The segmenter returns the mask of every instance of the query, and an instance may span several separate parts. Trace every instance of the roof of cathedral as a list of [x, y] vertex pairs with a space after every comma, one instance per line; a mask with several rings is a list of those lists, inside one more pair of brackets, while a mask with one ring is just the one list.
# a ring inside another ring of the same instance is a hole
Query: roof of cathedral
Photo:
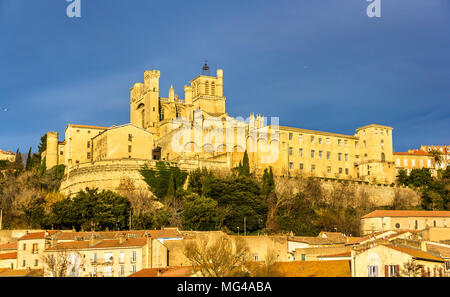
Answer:
[[[327, 132], [311, 130], [298, 128], [292, 127], [283, 126], [279, 126], [279, 129], [282, 130], [286, 130], [296, 132], [300, 132], [310, 134], [317, 134], [326, 136], [330, 136], [346, 138], [355, 139], [359, 139], [359, 138], [355, 136], [342, 134]], [[272, 127], [272, 125], [269, 126]]]

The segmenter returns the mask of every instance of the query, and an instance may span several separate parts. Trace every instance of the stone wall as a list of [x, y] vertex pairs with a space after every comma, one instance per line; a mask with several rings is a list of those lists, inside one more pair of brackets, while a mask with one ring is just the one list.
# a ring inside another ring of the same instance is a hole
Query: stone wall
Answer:
[[69, 196], [77, 193], [78, 191], [83, 190], [87, 187], [92, 188], [97, 188], [100, 190], [105, 190], [118, 191], [121, 184], [124, 180], [132, 180], [134, 183], [133, 187], [137, 190], [148, 191], [148, 186], [144, 181], [139, 171], [147, 163], [150, 167], [155, 165], [156, 163], [148, 160], [130, 159], [120, 159], [118, 160], [109, 160], [84, 163], [68, 168], [61, 184], [60, 191], [64, 194]]

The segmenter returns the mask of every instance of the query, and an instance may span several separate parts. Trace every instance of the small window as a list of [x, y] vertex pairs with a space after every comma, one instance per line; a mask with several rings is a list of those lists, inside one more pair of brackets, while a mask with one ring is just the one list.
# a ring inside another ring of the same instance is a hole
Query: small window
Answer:
[[132, 147], [130, 144], [128, 147], [128, 152], [131, 153], [132, 151]]
[[310, 139], [311, 144], [314, 144], [314, 136], [311, 136]]
[[132, 134], [128, 134], [128, 141], [132, 141], [132, 137], [133, 138]]
[[328, 166], [327, 169], [327, 173], [331, 173], [331, 166]]
[[341, 139], [338, 139], [338, 146], [341, 146]]
[[327, 160], [330, 160], [331, 152], [328, 151], [327, 154]]
[[293, 169], [293, 163], [291, 161], [289, 164], [289, 168], [292, 169]]
[[300, 168], [299, 166], [300, 170], [302, 170], [304, 169], [304, 164], [302, 163], [300, 163]]
[[292, 140], [293, 138], [293, 133], [289, 133], [289, 140]]
[[322, 138], [320, 136], [318, 140], [319, 144], [322, 144]]
[[311, 150], [311, 158], [314, 158], [315, 152], [314, 150]]
[[303, 135], [301, 134], [299, 134], [299, 141], [302, 142], [303, 140]]
[[35, 259], [35, 261], [34, 266], [38, 266], [38, 259]]
[[299, 156], [302, 157], [303, 157], [303, 150], [301, 147], [299, 150]]
[[289, 155], [292, 156], [293, 152], [293, 148], [291, 147], [289, 147]]
[[347, 168], [345, 168], [345, 174], [348, 175], [349, 173], [349, 169]]
[[87, 152], [87, 159], [90, 159], [91, 157], [91, 153], [89, 152]]
[[396, 223], [395, 226], [395, 228], [399, 229], [400, 228], [400, 224], [398, 223]]
[[90, 148], [90, 141], [87, 141], [87, 148]]
[[311, 171], [314, 172], [315, 170], [315, 165], [311, 165]]

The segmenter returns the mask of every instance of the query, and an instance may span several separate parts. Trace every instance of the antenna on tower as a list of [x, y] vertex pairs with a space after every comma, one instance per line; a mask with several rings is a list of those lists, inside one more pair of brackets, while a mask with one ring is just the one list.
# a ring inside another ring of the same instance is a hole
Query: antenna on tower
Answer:
[[202, 75], [210, 76], [210, 67], [208, 66], [208, 62], [209, 61], [205, 60], [205, 63], [202, 68]]

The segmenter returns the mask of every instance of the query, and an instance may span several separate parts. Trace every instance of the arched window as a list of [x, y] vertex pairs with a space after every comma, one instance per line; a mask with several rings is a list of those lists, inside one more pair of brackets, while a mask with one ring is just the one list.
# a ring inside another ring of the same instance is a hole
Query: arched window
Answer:
[[209, 95], [209, 83], [208, 80], [205, 84], [205, 94]]
[[137, 110], [137, 114], [139, 118], [137, 122], [141, 122], [141, 125], [144, 129], [145, 121], [145, 105], [142, 103], [138, 105]]
[[211, 85], [211, 95], [214, 96], [215, 96], [215, 82], [212, 82]]

